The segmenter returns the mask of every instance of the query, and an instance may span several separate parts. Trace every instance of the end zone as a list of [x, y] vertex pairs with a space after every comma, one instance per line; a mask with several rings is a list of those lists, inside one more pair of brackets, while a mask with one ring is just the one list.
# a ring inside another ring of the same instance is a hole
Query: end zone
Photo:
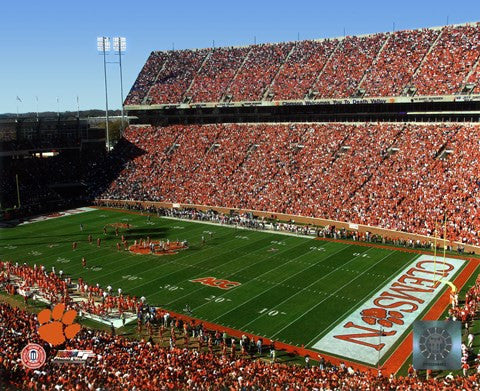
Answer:
[[440, 259], [436, 261], [429, 255], [421, 255], [406, 267], [345, 319], [313, 345], [314, 349], [336, 355], [340, 355], [347, 359], [361, 362], [371, 365], [377, 365], [388, 352], [402, 337], [407, 331], [415, 320], [434, 302], [444, 286], [438, 279], [451, 281], [454, 277], [463, 267], [466, 261], [453, 258]]

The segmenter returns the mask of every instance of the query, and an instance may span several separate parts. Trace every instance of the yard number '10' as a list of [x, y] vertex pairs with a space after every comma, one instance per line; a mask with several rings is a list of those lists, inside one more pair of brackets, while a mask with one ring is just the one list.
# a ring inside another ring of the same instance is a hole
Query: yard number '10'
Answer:
[[261, 314], [265, 314], [269, 316], [275, 316], [279, 314], [285, 315], [287, 313], [283, 312], [279, 312], [278, 310], [274, 310], [274, 309], [269, 310], [269, 308], [264, 308], [257, 313]]

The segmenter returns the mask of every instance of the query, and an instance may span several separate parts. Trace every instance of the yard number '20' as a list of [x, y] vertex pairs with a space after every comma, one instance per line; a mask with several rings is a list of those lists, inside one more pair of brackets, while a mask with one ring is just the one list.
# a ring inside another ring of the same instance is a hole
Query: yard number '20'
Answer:
[[241, 283], [227, 280], [223, 279], [218, 279], [214, 277], [203, 277], [197, 279], [191, 280], [189, 281], [196, 283], [200, 283], [203, 285], [205, 285], [227, 290], [235, 287], [241, 285]]

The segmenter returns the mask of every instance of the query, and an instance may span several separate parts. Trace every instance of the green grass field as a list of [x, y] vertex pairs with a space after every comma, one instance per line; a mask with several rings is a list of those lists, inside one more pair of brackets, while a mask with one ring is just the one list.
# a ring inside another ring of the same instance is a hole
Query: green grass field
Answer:
[[[121, 286], [124, 293], [146, 297], [150, 304], [163, 307], [181, 313], [186, 305], [190, 306], [194, 317], [294, 345], [312, 346], [334, 326], [416, 257], [417, 255], [394, 250], [322, 241], [300, 237], [238, 229], [232, 227], [153, 217], [148, 221], [146, 216], [113, 211], [97, 210], [76, 215], [8, 228], [0, 228], [0, 243], [1, 259], [36, 264], [43, 264], [49, 269], [53, 266], [75, 279], [81, 277], [91, 284], [98, 283], [104, 287], [110, 284], [115, 290]], [[190, 247], [173, 256], [138, 255], [116, 249], [118, 240], [111, 227], [107, 236], [102, 233], [104, 224], [126, 222], [132, 226], [129, 231], [123, 230], [130, 244], [138, 238], [188, 240]], [[226, 291], [190, 281], [201, 277], [214, 277], [242, 284]], [[95, 239], [100, 236], [103, 241], [100, 248], [86, 240], [89, 233]], [[87, 257], [88, 270], [82, 269], [81, 256]], [[77, 251], [72, 250], [73, 240], [79, 242]], [[206, 243], [202, 245], [201, 236], [206, 236]], [[80, 231], [80, 223], [85, 227]]]

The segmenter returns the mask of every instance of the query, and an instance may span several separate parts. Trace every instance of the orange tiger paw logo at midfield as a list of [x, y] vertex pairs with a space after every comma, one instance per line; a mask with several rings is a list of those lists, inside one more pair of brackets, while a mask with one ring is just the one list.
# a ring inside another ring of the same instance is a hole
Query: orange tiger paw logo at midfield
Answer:
[[65, 312], [65, 305], [61, 303], [56, 305], [52, 311], [48, 309], [43, 310], [37, 315], [40, 325], [38, 332], [41, 338], [45, 341], [55, 346], [61, 344], [67, 340], [65, 339], [71, 339], [79, 332], [81, 327], [80, 324], [74, 323], [73, 322], [77, 314], [76, 310], [69, 310]]
[[391, 327], [395, 324], [400, 325], [404, 325], [403, 318], [403, 314], [398, 311], [388, 311], [382, 308], [370, 308], [362, 311], [361, 314], [363, 321], [370, 325], [374, 325], [378, 324], [384, 327]]

